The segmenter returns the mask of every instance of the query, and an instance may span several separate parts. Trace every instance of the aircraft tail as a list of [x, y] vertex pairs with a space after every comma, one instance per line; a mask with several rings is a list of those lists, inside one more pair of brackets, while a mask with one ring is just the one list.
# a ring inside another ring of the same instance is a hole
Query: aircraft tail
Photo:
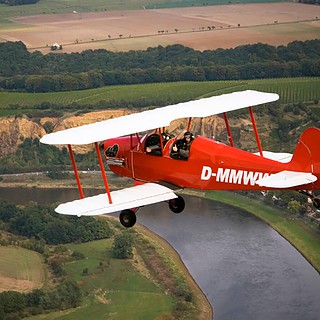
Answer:
[[305, 130], [302, 134], [294, 152], [291, 162], [291, 165], [297, 170], [309, 172], [315, 172], [315, 171], [319, 172], [320, 162], [320, 130], [316, 128], [312, 127]]

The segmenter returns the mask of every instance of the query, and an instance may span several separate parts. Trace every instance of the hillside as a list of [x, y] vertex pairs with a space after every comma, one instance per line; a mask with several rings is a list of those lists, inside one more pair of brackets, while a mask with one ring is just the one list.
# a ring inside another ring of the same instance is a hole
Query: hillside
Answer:
[[[319, 116], [313, 111], [318, 109], [318, 105], [309, 104], [308, 106], [304, 104], [298, 104], [286, 106], [274, 105], [262, 107], [256, 109], [256, 119], [263, 147], [267, 150], [276, 151], [283, 151], [285, 146], [287, 152], [292, 151], [300, 135], [307, 127], [319, 125]], [[0, 140], [2, 147], [0, 152], [0, 156], [11, 155], [15, 153], [18, 147], [26, 138], [35, 139], [40, 139], [46, 132], [45, 128], [52, 128], [53, 131], [57, 131], [125, 115], [133, 112], [132, 110], [124, 109], [109, 110], [92, 112], [79, 115], [71, 115], [58, 118], [52, 117], [47, 117], [40, 119], [30, 119], [26, 116], [20, 117], [10, 117], [0, 118]], [[233, 136], [237, 147], [245, 149], [253, 152], [256, 151], [256, 144], [251, 121], [247, 110], [232, 113], [229, 120]], [[212, 117], [194, 119], [192, 123], [191, 130], [195, 135], [200, 135], [215, 139], [223, 142], [228, 143], [227, 134], [224, 121], [222, 116], [210, 116]], [[187, 127], [187, 119], [180, 119], [172, 122], [172, 124], [168, 127], [168, 131], [176, 134]], [[80, 146], [74, 149], [78, 153], [85, 153], [93, 149], [93, 146]]]

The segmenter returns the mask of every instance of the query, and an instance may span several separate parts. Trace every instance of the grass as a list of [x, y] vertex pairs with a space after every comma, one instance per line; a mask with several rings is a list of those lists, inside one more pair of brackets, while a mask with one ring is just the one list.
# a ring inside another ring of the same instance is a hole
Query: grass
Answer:
[[[81, 252], [87, 258], [66, 263], [64, 267], [67, 273], [66, 277], [77, 282], [85, 294], [84, 301], [80, 307], [60, 312], [52, 312], [28, 318], [33, 320], [50, 319], [70, 320], [75, 319], [128, 319], [132, 320], [139, 319], [173, 319], [172, 312], [177, 302], [177, 297], [171, 296], [172, 289], [164, 283], [182, 276], [186, 281], [194, 295], [194, 301], [191, 311], [182, 319], [208, 319], [211, 313], [210, 305], [197, 285], [191, 277], [178, 255], [167, 242], [144, 227], [138, 225], [137, 230], [129, 231], [134, 233], [135, 243], [134, 258], [130, 260], [115, 259], [112, 255], [112, 249], [113, 239], [105, 239], [86, 243], [66, 245], [69, 250]], [[156, 268], [167, 274], [167, 278], [163, 278], [154, 270], [149, 268], [142, 257], [138, 252], [140, 249], [146, 254], [148, 260], [157, 262]], [[111, 222], [117, 227], [119, 222]], [[83, 270], [88, 270], [84, 275]], [[193, 316], [196, 310], [196, 317]]]
[[306, 221], [297, 218], [290, 214], [285, 214], [282, 210], [264, 205], [261, 201], [249, 198], [230, 192], [222, 191], [216, 192], [208, 192], [206, 195], [207, 198], [225, 203], [245, 210], [255, 215], [263, 220], [271, 226], [275, 230], [285, 238], [302, 253], [307, 260], [311, 263], [318, 272], [320, 272], [320, 234], [310, 227]]
[[[4, 247], [0, 246], [0, 289], [20, 291], [21, 292], [28, 291], [31, 289], [42, 287], [45, 281], [45, 268], [42, 262], [40, 255], [33, 251], [15, 247]], [[19, 281], [12, 281], [17, 280]]]
[[[133, 266], [129, 260], [112, 259], [111, 253], [112, 239], [108, 239], [79, 244], [71, 244], [67, 246], [70, 250], [83, 252], [87, 259], [71, 262], [66, 264], [67, 277], [76, 281], [80, 285], [84, 292], [90, 293], [81, 307], [62, 313], [58, 312], [34, 317], [30, 319], [90, 319], [147, 319], [154, 319], [158, 317], [171, 314], [174, 303], [173, 299], [170, 295], [166, 294], [152, 281], [141, 275]], [[83, 276], [83, 270], [88, 267], [88, 274]]]
[[56, 105], [60, 105], [62, 109], [71, 104], [76, 103], [81, 106], [85, 107], [99, 103], [108, 102], [122, 103], [123, 108], [130, 107], [130, 103], [145, 101], [152, 104], [157, 105], [166, 101], [171, 101], [174, 103], [237, 91], [249, 89], [270, 92], [274, 92], [279, 94], [281, 103], [294, 103], [318, 100], [320, 99], [320, 77], [316, 78], [298, 78], [251, 80], [243, 81], [221, 81], [158, 83], [150, 84], [108, 86], [96, 89], [77, 91], [60, 92], [50, 93], [28, 93], [0, 92], [0, 116], [17, 115], [35, 110], [40, 104], [48, 102]]

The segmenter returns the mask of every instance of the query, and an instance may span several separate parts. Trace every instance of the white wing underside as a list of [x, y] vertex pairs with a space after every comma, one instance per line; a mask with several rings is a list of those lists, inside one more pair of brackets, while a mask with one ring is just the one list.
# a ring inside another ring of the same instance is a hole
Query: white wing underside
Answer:
[[258, 105], [278, 100], [279, 96], [277, 94], [246, 90], [247, 91], [236, 92], [177, 104], [120, 117], [60, 131], [46, 135], [40, 140], [42, 143], [55, 145], [64, 144], [79, 145], [88, 144], [101, 141], [112, 138], [118, 137], [168, 126], [175, 119], [195, 117], [205, 117], [231, 111]]
[[106, 193], [90, 197], [61, 204], [54, 210], [60, 214], [82, 216], [92, 216], [116, 212], [121, 210], [134, 208], [155, 203], [169, 200], [177, 197], [173, 191], [167, 187], [153, 183], [147, 183], [145, 184], [111, 192], [112, 204], [109, 204], [108, 198]]
[[258, 180], [256, 184], [262, 187], [273, 188], [287, 188], [301, 186], [311, 183], [315, 182], [317, 179], [317, 177], [310, 173], [306, 172], [284, 171], [281, 171], [283, 172], [280, 172]]

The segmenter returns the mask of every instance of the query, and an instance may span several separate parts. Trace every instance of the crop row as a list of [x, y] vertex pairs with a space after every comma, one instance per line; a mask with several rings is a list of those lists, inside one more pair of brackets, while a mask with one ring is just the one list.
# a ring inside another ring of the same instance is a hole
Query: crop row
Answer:
[[215, 95], [236, 91], [247, 90], [247, 89], [278, 93], [282, 103], [295, 103], [320, 100], [320, 78], [287, 78], [285, 79], [271, 79], [239, 81], [188, 82], [162, 83], [135, 85], [109, 86], [101, 88], [88, 90], [50, 93], [30, 93], [0, 92], [0, 116], [19, 113], [23, 109], [46, 109], [47, 105], [51, 105], [62, 110], [66, 108], [76, 110], [80, 108], [86, 109], [99, 104], [99, 109], [115, 106], [125, 108], [134, 106], [145, 106], [143, 107], [165, 105]]

